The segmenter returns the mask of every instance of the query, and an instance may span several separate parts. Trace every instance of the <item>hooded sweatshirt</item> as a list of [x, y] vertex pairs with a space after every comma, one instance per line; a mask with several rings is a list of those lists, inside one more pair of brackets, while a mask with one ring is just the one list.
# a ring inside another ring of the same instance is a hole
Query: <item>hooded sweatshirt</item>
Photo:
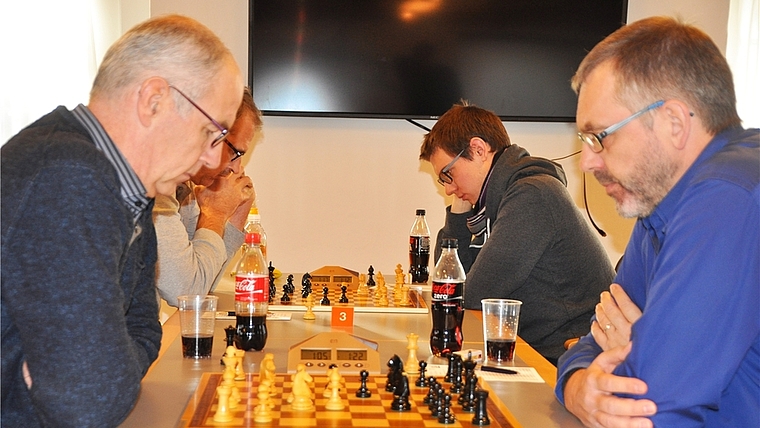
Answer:
[[442, 238], [457, 238], [459, 242], [459, 256], [467, 274], [465, 289], [465, 308], [481, 310], [481, 298], [508, 298], [522, 301], [518, 335], [554, 364], [564, 351], [564, 341], [588, 333], [590, 320], [600, 293], [608, 288], [614, 276], [614, 270], [599, 240], [574, 203], [566, 187], [566, 177], [561, 166], [546, 159], [533, 157], [524, 149], [516, 145], [511, 145], [495, 156], [476, 207], [468, 213], [454, 214], [447, 208], [446, 223], [437, 236], [435, 258], [440, 257]]

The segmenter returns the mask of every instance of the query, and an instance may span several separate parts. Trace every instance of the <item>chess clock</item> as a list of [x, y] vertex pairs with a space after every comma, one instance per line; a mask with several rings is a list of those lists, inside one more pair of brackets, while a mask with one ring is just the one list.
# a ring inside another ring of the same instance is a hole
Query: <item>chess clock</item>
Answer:
[[323, 374], [333, 363], [342, 371], [349, 370], [355, 371], [366, 370], [373, 374], [381, 374], [380, 360], [377, 343], [343, 332], [335, 331], [321, 333], [292, 346], [288, 353], [288, 372], [296, 372], [296, 366], [300, 363], [305, 364], [307, 372]]
[[314, 290], [320, 290], [324, 286], [328, 286], [330, 289], [339, 288], [341, 284], [345, 284], [351, 289], [356, 289], [358, 282], [359, 276], [358, 272], [337, 266], [324, 266], [316, 270], [310, 272], [312, 286]]

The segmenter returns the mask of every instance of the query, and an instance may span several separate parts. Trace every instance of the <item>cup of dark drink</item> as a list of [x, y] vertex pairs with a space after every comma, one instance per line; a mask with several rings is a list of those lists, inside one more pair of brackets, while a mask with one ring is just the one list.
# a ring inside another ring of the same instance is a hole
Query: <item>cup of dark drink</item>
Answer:
[[180, 319], [182, 347], [183, 357], [196, 359], [205, 358], [210, 358], [212, 353], [214, 328], [218, 297], [205, 295], [184, 295], [178, 297], [178, 304]]
[[519, 321], [520, 310], [522, 302], [517, 300], [507, 299], [481, 299], [482, 309], [483, 329], [485, 346], [486, 364], [497, 365], [513, 362]]

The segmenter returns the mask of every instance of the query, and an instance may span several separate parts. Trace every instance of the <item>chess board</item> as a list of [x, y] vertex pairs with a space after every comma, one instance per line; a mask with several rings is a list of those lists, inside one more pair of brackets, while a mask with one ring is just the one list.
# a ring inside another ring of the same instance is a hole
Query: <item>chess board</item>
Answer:
[[[276, 405], [272, 411], [273, 421], [267, 424], [253, 422], [253, 416], [258, 400], [257, 396], [258, 375], [247, 374], [246, 379], [235, 382], [242, 399], [233, 410], [234, 421], [225, 423], [213, 422], [218, 400], [216, 389], [222, 380], [222, 373], [204, 373], [197, 388], [184, 412], [179, 426], [185, 428], [208, 427], [312, 427], [322, 426], [339, 427], [404, 427], [408, 428], [425, 427], [472, 427], [473, 413], [464, 412], [458, 404], [452, 404], [451, 411], [458, 419], [452, 424], [443, 424], [431, 415], [427, 405], [422, 402], [429, 388], [414, 386], [410, 376], [410, 411], [396, 411], [389, 409], [394, 395], [384, 389], [387, 375], [371, 375], [366, 385], [373, 395], [369, 398], [356, 398], [355, 393], [362, 383], [358, 375], [344, 375], [347, 387], [340, 394], [346, 408], [340, 411], [332, 411], [324, 409], [328, 398], [323, 398], [323, 392], [327, 383], [327, 375], [313, 375], [314, 381], [313, 396], [316, 410], [309, 412], [293, 412], [286, 400], [291, 388], [290, 375], [276, 374], [276, 393], [271, 396]], [[498, 428], [519, 427], [514, 417], [491, 390], [487, 404], [487, 409], [491, 423], [488, 427]], [[478, 385], [490, 391], [490, 387], [481, 378]]]
[[[329, 306], [319, 305], [323, 295], [321, 288], [313, 287], [312, 297], [314, 305], [312, 309], [313, 312], [330, 312], [333, 306], [346, 306], [353, 307], [355, 313], [369, 313], [373, 312], [386, 313], [428, 313], [428, 307], [419, 290], [413, 289], [408, 290], [409, 306], [400, 306], [400, 300], [394, 299], [393, 285], [389, 285], [388, 290], [388, 306], [381, 306], [376, 303], [375, 287], [369, 289], [369, 296], [363, 297], [357, 295], [356, 286], [349, 288], [346, 293], [349, 303], [339, 303], [342, 292], [339, 288], [334, 286], [329, 288], [328, 298], [330, 302]], [[281, 299], [283, 293], [281, 284], [278, 284], [278, 294], [272, 299], [272, 303], [268, 307], [270, 311], [285, 311], [306, 312], [305, 299], [302, 298], [299, 285], [290, 297], [290, 304], [282, 304]]]

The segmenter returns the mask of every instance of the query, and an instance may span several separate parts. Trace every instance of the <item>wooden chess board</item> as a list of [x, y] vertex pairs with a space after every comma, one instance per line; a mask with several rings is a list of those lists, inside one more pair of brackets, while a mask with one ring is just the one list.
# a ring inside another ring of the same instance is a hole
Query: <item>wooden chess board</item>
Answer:
[[[328, 398], [323, 398], [323, 392], [328, 381], [326, 375], [314, 375], [313, 395], [316, 411], [298, 412], [292, 410], [286, 399], [291, 389], [290, 375], [276, 374], [276, 391], [271, 397], [276, 405], [272, 411], [273, 421], [267, 424], [254, 422], [253, 416], [257, 403], [258, 375], [247, 374], [246, 379], [235, 382], [242, 397], [236, 408], [232, 409], [234, 421], [225, 423], [214, 422], [213, 417], [216, 412], [218, 399], [216, 389], [222, 380], [222, 373], [204, 373], [197, 388], [184, 412], [179, 426], [185, 428], [208, 427], [315, 427], [319, 426], [342, 427], [404, 427], [408, 428], [427, 427], [472, 427], [473, 413], [464, 412], [458, 404], [452, 404], [451, 411], [458, 419], [452, 424], [443, 424], [431, 415], [427, 405], [422, 402], [429, 388], [414, 386], [410, 376], [410, 411], [396, 411], [389, 409], [394, 395], [384, 389], [387, 375], [371, 375], [366, 385], [373, 395], [368, 398], [356, 398], [355, 393], [362, 383], [358, 375], [344, 375], [346, 386], [340, 393], [346, 408], [340, 411], [332, 411], [324, 409]], [[520, 427], [514, 417], [498, 399], [487, 384], [481, 379], [478, 385], [490, 391], [487, 408], [491, 424], [487, 427], [499, 428]]]
[[[400, 306], [400, 300], [394, 298], [393, 285], [387, 287], [388, 291], [388, 306], [381, 306], [377, 304], [375, 297], [375, 287], [369, 289], [369, 296], [365, 297], [358, 296], [355, 285], [347, 290], [346, 296], [350, 302], [346, 303], [339, 303], [342, 292], [338, 286], [329, 288], [328, 298], [330, 302], [329, 306], [319, 305], [323, 295], [321, 288], [313, 287], [312, 297], [314, 305], [312, 309], [313, 312], [330, 312], [332, 306], [346, 306], [353, 307], [356, 313], [369, 313], [373, 312], [386, 313], [428, 313], [428, 308], [420, 291], [415, 289], [408, 290], [409, 306]], [[278, 288], [278, 295], [272, 299], [272, 303], [267, 307], [271, 311], [285, 311], [306, 312], [305, 300], [301, 297], [300, 286], [298, 286], [293, 294], [289, 304], [284, 304], [280, 301], [283, 293], [281, 284]]]

